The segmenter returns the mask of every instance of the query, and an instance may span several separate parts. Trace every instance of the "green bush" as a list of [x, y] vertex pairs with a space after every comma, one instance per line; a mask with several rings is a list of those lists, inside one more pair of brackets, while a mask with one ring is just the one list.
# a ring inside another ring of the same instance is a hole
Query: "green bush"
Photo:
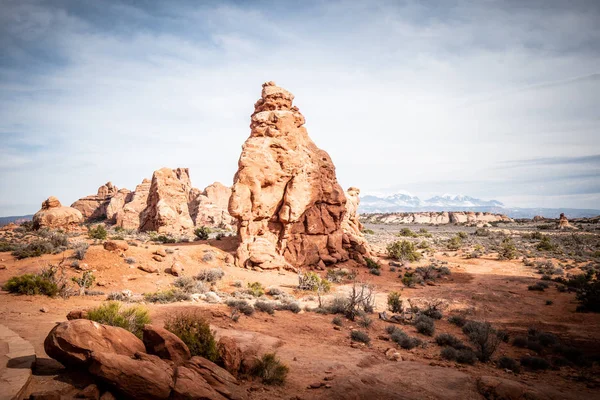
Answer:
[[248, 291], [252, 296], [257, 297], [263, 296], [265, 292], [264, 293], [264, 288], [260, 282], [255, 282], [251, 283], [248, 283]]
[[7, 292], [25, 295], [44, 295], [52, 297], [58, 295], [59, 289], [56, 283], [40, 274], [25, 274], [20, 276], [11, 277], [3, 287]]
[[103, 324], [122, 328], [129, 331], [141, 339], [144, 325], [149, 324], [151, 320], [147, 309], [140, 305], [135, 305], [127, 308], [123, 308], [121, 303], [116, 301], [111, 301], [95, 308], [88, 310], [87, 319]]
[[147, 293], [143, 295], [146, 301], [154, 303], [160, 303], [162, 304], [190, 300], [190, 294], [186, 293], [179, 289], [168, 289], [168, 290], [153, 292], [155, 293]]
[[395, 342], [402, 348], [408, 350], [412, 349], [422, 344], [422, 342], [420, 339], [413, 337], [409, 337], [403, 330], [393, 326], [387, 329], [388, 333], [390, 333], [390, 337], [391, 341]]
[[277, 358], [275, 353], [266, 353], [256, 364], [251, 371], [251, 375], [261, 378], [262, 382], [269, 385], [284, 385], [289, 370], [290, 369]]
[[248, 316], [252, 315], [255, 312], [254, 307], [245, 300], [228, 299], [226, 303], [228, 306]]
[[38, 257], [44, 254], [52, 254], [55, 250], [55, 248], [50, 241], [46, 240], [36, 240], [32, 242], [25, 245], [18, 246], [12, 253], [18, 260], [31, 257]]
[[107, 234], [108, 234], [104, 226], [105, 225], [96, 225], [94, 228], [88, 227], [88, 234], [89, 238], [93, 239], [104, 240], [107, 238]]
[[332, 324], [336, 325], [337, 326], [343, 326], [343, 319], [339, 316], [335, 316], [332, 320]]
[[403, 302], [400, 297], [400, 293], [398, 292], [393, 291], [388, 294], [387, 298], [388, 310], [394, 313], [399, 313], [403, 311]]
[[194, 232], [198, 240], [207, 240], [209, 239], [209, 235], [211, 232], [210, 228], [203, 226], [198, 228], [194, 230]]
[[17, 249], [19, 247], [15, 244], [4, 241], [1, 241], [0, 244], [0, 252], [11, 252]]
[[488, 362], [495, 351], [496, 351], [501, 341], [501, 340], [498, 336], [496, 331], [489, 323], [485, 322], [469, 321], [463, 327], [463, 331], [476, 348], [478, 358], [483, 362]]
[[466, 347], [463, 342], [454, 336], [448, 333], [443, 333], [435, 337], [435, 339], [437, 344], [441, 346], [448, 346], [454, 348], [458, 350]]
[[435, 333], [435, 329], [434, 320], [426, 315], [417, 315], [414, 325], [417, 331], [418, 332], [427, 336], [431, 336]]
[[501, 260], [509, 260], [513, 259], [517, 257], [517, 250], [514, 244], [511, 239], [507, 237], [502, 242], [498, 250], [498, 258]]
[[453, 315], [455, 316], [450, 316], [448, 319], [449, 322], [459, 327], [463, 327], [466, 323], [467, 321], [465, 317], [460, 315]]
[[503, 369], [507, 369], [516, 373], [520, 373], [520, 367], [516, 360], [513, 360], [515, 359], [508, 357], [504, 356], [499, 359], [498, 360], [496, 364], [498, 368]]
[[454, 237], [448, 240], [447, 245], [448, 250], [455, 251], [459, 250], [462, 246], [462, 241], [461, 237], [457, 236]]
[[78, 294], [82, 295], [85, 293], [85, 289], [87, 289], [91, 287], [95, 280], [95, 276], [93, 275], [92, 271], [85, 271], [81, 277], [74, 277], [73, 276], [72, 281], [78, 285], [80, 289], [80, 293]]
[[317, 273], [311, 272], [304, 273], [299, 273], [299, 282], [298, 289], [303, 290], [316, 291], [325, 293], [330, 291], [331, 287], [331, 283], [326, 279], [321, 278]]
[[263, 300], [259, 300], [255, 302], [254, 307], [257, 310], [268, 313], [268, 314], [273, 315], [275, 314], [275, 304], [273, 304], [273, 302]]
[[165, 323], [164, 327], [171, 332], [180, 338], [188, 347], [192, 356], [200, 356], [214, 362], [218, 359], [217, 345], [214, 336], [207, 321], [197, 313], [193, 312], [181, 312], [169, 318]]
[[354, 341], [364, 343], [368, 345], [369, 344], [371, 340], [368, 334], [365, 332], [357, 330], [353, 330], [352, 332], [351, 330], [351, 340]]
[[73, 256], [78, 260], [82, 260], [84, 259], [86, 254], [89, 247], [88, 243], [82, 242], [78, 242], [80, 243], [75, 244], [73, 248], [74, 251]]
[[225, 274], [225, 272], [220, 268], [212, 268], [210, 269], [205, 269], [200, 271], [196, 277], [196, 279], [202, 281], [212, 283], [216, 282], [221, 279], [222, 279]]
[[405, 240], [401, 240], [390, 244], [387, 247], [387, 252], [389, 257], [397, 260], [404, 261], [415, 262], [420, 260], [422, 256], [415, 248], [415, 245], [411, 242]]
[[552, 243], [549, 236], [545, 235], [544, 234], [541, 238], [540, 242], [536, 245], [537, 250], [542, 251], [552, 251], [556, 249], [556, 245]]
[[465, 232], [461, 231], [457, 233], [457, 236], [461, 239], [466, 239], [468, 236], [469, 235]]
[[418, 237], [418, 235], [409, 228], [402, 228], [398, 234], [398, 236], [409, 237]]
[[381, 267], [381, 265], [379, 264], [374, 260], [368, 257], [364, 257], [365, 260], [367, 268], [371, 270], [374, 269], [379, 270]]

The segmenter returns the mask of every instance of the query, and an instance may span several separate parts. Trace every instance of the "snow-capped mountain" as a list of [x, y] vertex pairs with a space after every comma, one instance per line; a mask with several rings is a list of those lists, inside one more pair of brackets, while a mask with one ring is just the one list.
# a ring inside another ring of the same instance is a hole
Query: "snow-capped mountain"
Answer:
[[436, 196], [424, 201], [418, 197], [406, 192], [400, 192], [391, 195], [373, 194], [367, 194], [361, 197], [361, 201], [359, 211], [363, 213], [379, 212], [426, 211], [460, 211], [485, 207], [503, 207], [502, 203], [496, 200], [483, 200], [475, 198], [469, 196], [445, 194], [441, 196]]

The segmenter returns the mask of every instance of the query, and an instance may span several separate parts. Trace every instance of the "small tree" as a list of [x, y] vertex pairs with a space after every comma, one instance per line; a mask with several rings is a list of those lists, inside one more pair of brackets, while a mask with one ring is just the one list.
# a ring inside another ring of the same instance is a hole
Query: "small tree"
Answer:
[[387, 250], [388, 256], [391, 258], [402, 261], [416, 262], [421, 259], [421, 254], [415, 249], [415, 245], [411, 242], [404, 240], [400, 240], [402, 241], [397, 241], [388, 245]]
[[510, 260], [516, 258], [517, 254], [517, 250], [514, 244], [511, 239], [507, 237], [502, 242], [498, 251], [498, 258], [501, 260]]
[[94, 283], [95, 279], [95, 277], [91, 271], [85, 271], [81, 277], [73, 277], [72, 280], [74, 282], [79, 286], [79, 295], [82, 296], [85, 294], [85, 290], [89, 288]]
[[92, 239], [105, 240], [107, 237], [107, 232], [104, 226], [100, 224], [93, 228], [89, 227], [88, 228], [88, 236]]
[[394, 313], [401, 313], [403, 310], [403, 302], [400, 297], [400, 293], [394, 291], [389, 293], [387, 299], [388, 307], [389, 311], [393, 312]]
[[489, 361], [501, 342], [496, 330], [487, 322], [468, 321], [463, 327], [463, 332], [466, 333], [471, 342], [476, 347], [478, 359], [483, 362]]
[[198, 240], [207, 240], [211, 231], [208, 227], [204, 226], [197, 228], [194, 232]]

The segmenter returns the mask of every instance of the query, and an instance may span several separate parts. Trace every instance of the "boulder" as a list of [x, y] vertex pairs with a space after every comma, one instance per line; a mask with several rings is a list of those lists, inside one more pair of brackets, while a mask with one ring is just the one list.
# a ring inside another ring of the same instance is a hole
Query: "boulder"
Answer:
[[77, 319], [59, 323], [50, 332], [44, 342], [44, 349], [48, 355], [66, 366], [75, 367], [85, 366], [89, 362], [92, 351], [132, 357], [136, 352], [144, 352], [145, 348], [143, 342], [130, 332], [121, 328], [104, 325], [85, 319]]
[[231, 196], [231, 188], [224, 185], [218, 182], [216, 182], [206, 187], [201, 193], [198, 189], [193, 188], [190, 194], [191, 203], [190, 204], [190, 213], [195, 226], [199, 227], [204, 226], [233, 230], [236, 224], [236, 220], [229, 214], [228, 209], [229, 200]]
[[133, 357], [124, 355], [102, 352], [92, 352], [91, 357], [91, 363], [88, 371], [113, 389], [115, 393], [120, 393], [128, 398], [144, 400], [149, 399], [168, 399], [174, 384], [173, 379], [173, 366], [156, 356], [138, 352]]
[[147, 206], [147, 201], [151, 185], [151, 181], [145, 178], [142, 183], [136, 186], [136, 188], [134, 192], [128, 196], [128, 200], [121, 209], [117, 210], [115, 217], [117, 226], [127, 229], [138, 230], [140, 225], [141, 215]]
[[85, 310], [73, 310], [69, 312], [66, 317], [68, 321], [72, 320], [81, 319], [87, 319], [87, 311]]
[[174, 276], [181, 276], [183, 272], [183, 268], [181, 264], [182, 263], [176, 262], [173, 263], [171, 267], [164, 271]]
[[147, 201], [147, 206], [140, 216], [140, 230], [145, 231], [155, 231], [161, 233], [181, 234], [192, 230], [194, 226], [189, 210], [189, 194], [191, 190], [191, 184], [189, 176], [189, 170], [186, 168], [171, 169], [167, 168], [163, 168], [154, 172]]
[[43, 202], [41, 208], [33, 217], [33, 225], [34, 229], [49, 228], [57, 228], [70, 229], [80, 224], [84, 221], [83, 217], [80, 211], [74, 208], [62, 206], [59, 200], [55, 197], [52, 196]]
[[[149, 273], [158, 273], [159, 271], [160, 270], [156, 267], [151, 265], [140, 264], [142, 265], [138, 265], [138, 269], [139, 269], [142, 271]], [[155, 257], [157, 257], [156, 255]]]
[[86, 221], [91, 221], [101, 219], [105, 219], [107, 216], [107, 207], [112, 197], [117, 194], [118, 190], [111, 182], [107, 182], [107, 183], [99, 187], [96, 195], [87, 196], [76, 201], [70, 206], [80, 211]]
[[104, 249], [110, 251], [124, 251], [128, 250], [129, 246], [126, 241], [122, 240], [108, 240], [103, 243], [103, 245]]
[[346, 197], [336, 178], [335, 168], [328, 154], [316, 146], [309, 137], [304, 124], [304, 117], [292, 103], [294, 95], [270, 82], [263, 84], [262, 96], [255, 105], [255, 110], [251, 117], [251, 133], [243, 146], [229, 204], [229, 213], [237, 219], [240, 242], [237, 252], [237, 265], [249, 268], [259, 267], [263, 269], [280, 268], [292, 269], [319, 266], [324, 258], [338, 262], [347, 260], [352, 249], [343, 243], [342, 223], [346, 209]]
[[127, 189], [120, 189], [115, 195], [111, 197], [106, 207], [106, 213], [105, 213], [107, 221], [112, 224], [116, 224], [117, 218], [118, 213], [122, 210], [126, 203], [128, 203], [133, 199], [134, 193]]
[[534, 388], [529, 387], [522, 383], [502, 378], [490, 376], [482, 376], [477, 379], [477, 389], [486, 399], [505, 400], [548, 400], [552, 398]]
[[220, 359], [224, 367], [228, 372], [237, 377], [240, 369], [243, 355], [242, 352], [234, 338], [228, 337], [222, 337], [217, 344], [217, 348]]
[[152, 354], [164, 359], [172, 361], [177, 365], [191, 358], [191, 354], [188, 348], [180, 338], [166, 329], [151, 325], [146, 325], [143, 329], [143, 340], [147, 353]]
[[224, 369], [209, 361], [201, 357], [195, 356], [177, 368], [175, 385], [171, 397], [173, 399], [229, 399], [234, 400], [247, 398], [245, 391], [239, 385], [236, 379]]
[[353, 250], [351, 254], [359, 254], [363, 256], [370, 256], [370, 247], [362, 231], [363, 230], [363, 226], [359, 219], [358, 209], [360, 202], [360, 189], [351, 186], [346, 192], [346, 211], [342, 223], [342, 228], [345, 235], [347, 236], [344, 241], [351, 244]]
[[557, 229], [576, 229], [575, 227], [570, 224], [567, 218], [564, 213], [561, 213], [560, 216], [557, 226]]

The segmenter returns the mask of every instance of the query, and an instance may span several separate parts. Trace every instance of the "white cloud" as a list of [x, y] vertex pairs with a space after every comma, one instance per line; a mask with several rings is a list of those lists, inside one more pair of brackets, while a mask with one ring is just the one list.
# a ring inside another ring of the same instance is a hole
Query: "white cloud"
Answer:
[[[158, 167], [190, 166], [193, 183], [201, 188], [215, 180], [231, 183], [241, 145], [249, 133], [249, 118], [263, 81], [274, 80], [294, 93], [312, 139], [331, 154], [342, 186], [358, 186], [366, 192], [386, 188], [407, 189], [419, 196], [448, 191], [501, 200], [508, 204], [536, 206], [536, 186], [528, 184], [511, 185], [512, 180], [539, 179], [540, 186], [555, 174], [570, 172], [573, 167], [502, 169], [503, 161], [541, 157], [594, 155], [600, 151], [596, 105], [600, 99], [600, 80], [576, 78], [599, 74], [600, 54], [594, 41], [600, 38], [599, 28], [593, 22], [599, 14], [580, 9], [541, 12], [529, 8], [513, 12], [497, 1], [479, 5], [462, 1], [453, 9], [430, 9], [410, 1], [399, 7], [395, 2], [352, 2], [315, 3], [289, 10], [277, 3], [269, 7], [171, 5], [168, 10], [143, 10], [117, 3], [107, 9], [115, 19], [95, 20], [85, 13], [55, 8], [45, 3], [13, 3], [2, 19], [11, 35], [0, 43], [15, 62], [0, 67], [0, 137], [4, 140], [0, 170], [0, 215], [13, 204], [36, 204], [51, 194], [68, 203], [93, 192], [107, 180], [131, 189]], [[590, 207], [600, 199], [598, 193], [575, 196], [572, 192], [598, 185], [594, 177], [578, 180], [580, 186], [554, 190], [542, 200], [546, 206]], [[40, 39], [46, 46], [45, 52], [33, 44]], [[585, 165], [574, 172], [585, 172]]]

